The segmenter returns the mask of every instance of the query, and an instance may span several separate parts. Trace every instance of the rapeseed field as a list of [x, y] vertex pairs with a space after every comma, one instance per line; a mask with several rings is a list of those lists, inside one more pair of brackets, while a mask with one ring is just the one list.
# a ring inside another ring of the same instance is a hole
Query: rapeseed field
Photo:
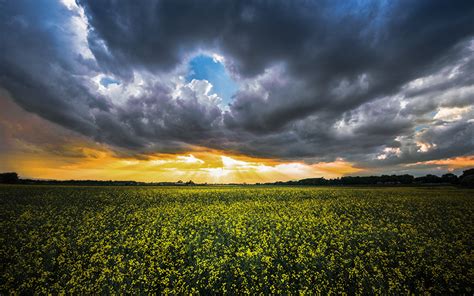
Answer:
[[187, 294], [231, 293], [236, 294], [440, 294], [459, 294], [472, 295], [474, 291], [474, 192], [455, 188], [329, 188], [305, 187], [121, 187], [0, 186], [0, 258], [2, 270], [0, 274], [0, 294], [136, 294], [140, 293]]

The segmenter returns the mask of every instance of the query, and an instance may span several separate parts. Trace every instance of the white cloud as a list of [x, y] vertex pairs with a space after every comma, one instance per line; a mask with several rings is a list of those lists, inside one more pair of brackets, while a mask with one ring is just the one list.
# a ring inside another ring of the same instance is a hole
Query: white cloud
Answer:
[[383, 153], [382, 153], [377, 156], [377, 159], [382, 160], [386, 159], [390, 157], [397, 156], [397, 157], [401, 155], [401, 149], [398, 147], [387, 147], [383, 149]]
[[220, 63], [224, 64], [225, 60], [224, 56], [214, 53], [213, 52], [212, 57], [214, 62], [216, 63]]
[[203, 164], [205, 163], [204, 161], [200, 159], [195, 157], [194, 155], [190, 154], [187, 156], [177, 156], [177, 158], [180, 162], [194, 164], [200, 163], [198, 164]]
[[174, 97], [177, 99], [182, 99], [186, 100], [197, 99], [199, 103], [207, 105], [213, 105], [218, 106], [223, 100], [216, 94], [211, 92], [213, 85], [209, 81], [205, 80], [201, 80], [193, 79], [191, 82], [183, 84], [178, 84], [174, 92]]
[[439, 108], [437, 113], [435, 114], [434, 119], [436, 120], [440, 120], [444, 121], [449, 122], [457, 121], [462, 119], [464, 114], [469, 112], [472, 108], [471, 106], [467, 106], [467, 107], [458, 108], [458, 107], [449, 108], [447, 107], [443, 107]]
[[93, 54], [89, 47], [88, 39], [88, 31], [89, 26], [87, 18], [84, 11], [83, 7], [77, 5], [75, 0], [61, 0], [62, 4], [69, 10], [75, 13], [75, 15], [71, 17], [69, 25], [71, 30], [73, 34], [73, 42], [76, 48], [81, 55], [86, 59], [95, 59]]
[[105, 78], [109, 78], [116, 79], [110, 76], [103, 73], [100, 73], [95, 76], [90, 78], [93, 82], [91, 88], [95, 89], [99, 94], [107, 98], [112, 102], [117, 105], [122, 105], [126, 103], [130, 98], [142, 96], [142, 95], [146, 94], [148, 88], [150, 84], [150, 80], [143, 74], [139, 72], [134, 72], [134, 77], [132, 81], [125, 83], [122, 82], [117, 79], [118, 83], [112, 83], [106, 86], [102, 84], [101, 80]]
[[416, 142], [416, 145], [420, 148], [416, 151], [418, 152], [425, 153], [437, 147], [437, 145], [433, 143], [420, 142]]
[[255, 166], [251, 163], [234, 159], [230, 157], [226, 156], [221, 156], [223, 167], [228, 168], [247, 168]]

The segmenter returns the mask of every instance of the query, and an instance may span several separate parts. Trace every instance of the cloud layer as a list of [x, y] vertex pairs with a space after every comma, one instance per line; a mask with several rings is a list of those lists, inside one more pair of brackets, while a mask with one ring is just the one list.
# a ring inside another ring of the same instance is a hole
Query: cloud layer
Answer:
[[[232, 1], [84, 1], [61, 2], [5, 1], [0, 3], [0, 85], [24, 109], [94, 140], [131, 153], [184, 152], [203, 147], [254, 156], [298, 160], [313, 163], [341, 158], [364, 167], [383, 168], [474, 154], [474, 4], [470, 1], [458, 1], [454, 4], [443, 1]], [[239, 87], [230, 104], [223, 109], [221, 99], [212, 92], [212, 84], [204, 80], [185, 81], [191, 57], [203, 54], [222, 56], [226, 69]]]

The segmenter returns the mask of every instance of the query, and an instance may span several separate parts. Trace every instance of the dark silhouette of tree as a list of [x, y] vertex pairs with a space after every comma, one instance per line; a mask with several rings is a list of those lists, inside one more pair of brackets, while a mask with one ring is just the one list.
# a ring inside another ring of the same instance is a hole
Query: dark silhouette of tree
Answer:
[[474, 188], [474, 168], [471, 169], [469, 169], [462, 172], [464, 173], [460, 176], [459, 181], [460, 185], [467, 187]]
[[458, 177], [455, 175], [451, 173], [443, 174], [441, 178], [443, 183], [456, 184], [458, 181]]
[[18, 174], [14, 172], [8, 172], [6, 173], [1, 173], [0, 176], [0, 183], [7, 184], [15, 184], [19, 182]]
[[462, 178], [463, 178], [467, 176], [474, 175], [474, 168], [469, 169], [462, 172], [464, 173], [459, 177]]
[[429, 174], [428, 175], [421, 177], [415, 178], [415, 182], [418, 183], [431, 184], [442, 183], [442, 178], [439, 177], [435, 175]]
[[[279, 181], [272, 183], [256, 183], [260, 185], [319, 186], [361, 185], [396, 185], [451, 184], [474, 188], [474, 168], [463, 171], [465, 172], [459, 177], [451, 173], [447, 173], [440, 177], [435, 175], [429, 174], [425, 176], [415, 178], [414, 176], [406, 174], [402, 175], [363, 176], [347, 176], [333, 179], [317, 178], [309, 178], [296, 181], [289, 181], [285, 182]], [[154, 182], [150, 183], [133, 181], [121, 181], [77, 180], [41, 180], [19, 179], [18, 174], [14, 172], [0, 173], [0, 183], [17, 184], [69, 185], [76, 185], [81, 186], [85, 185], [100, 186], [194, 186], [198, 186], [207, 185], [207, 183], [201, 184], [197, 184], [190, 180], [186, 182], [180, 180], [176, 182]]]

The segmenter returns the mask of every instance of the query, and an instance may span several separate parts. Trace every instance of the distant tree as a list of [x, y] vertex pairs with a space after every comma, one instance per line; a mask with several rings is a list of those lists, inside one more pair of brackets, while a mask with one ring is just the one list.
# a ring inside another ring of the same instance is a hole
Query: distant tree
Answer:
[[1, 173], [0, 176], [0, 183], [7, 184], [14, 184], [19, 182], [18, 174], [14, 172], [8, 172], [6, 173]]
[[463, 186], [468, 187], [474, 188], [474, 168], [471, 168], [473, 169], [469, 169], [462, 172], [464, 173], [460, 176], [459, 180], [459, 184]]
[[397, 176], [398, 180], [401, 184], [409, 184], [413, 183], [414, 177], [414, 176], [407, 174], [403, 175], [401, 175]]
[[187, 184], [185, 185], [191, 186], [196, 184], [191, 180], [190, 180], [184, 184]]
[[299, 185], [324, 185], [326, 184], [326, 180], [323, 178], [306, 178], [308, 179], [303, 179], [296, 182]]
[[464, 173], [459, 177], [462, 178], [463, 178], [470, 175], [474, 175], [474, 168], [469, 169], [462, 172]]
[[449, 173], [442, 175], [442, 177], [441, 178], [443, 183], [457, 184], [458, 178], [455, 174]]
[[441, 183], [443, 179], [435, 175], [429, 174], [427, 176], [415, 178], [415, 182], [420, 183], [428, 183], [426, 184]]
[[469, 175], [464, 177], [463, 177], [460, 182], [460, 185], [467, 187], [474, 188], [474, 175]]

